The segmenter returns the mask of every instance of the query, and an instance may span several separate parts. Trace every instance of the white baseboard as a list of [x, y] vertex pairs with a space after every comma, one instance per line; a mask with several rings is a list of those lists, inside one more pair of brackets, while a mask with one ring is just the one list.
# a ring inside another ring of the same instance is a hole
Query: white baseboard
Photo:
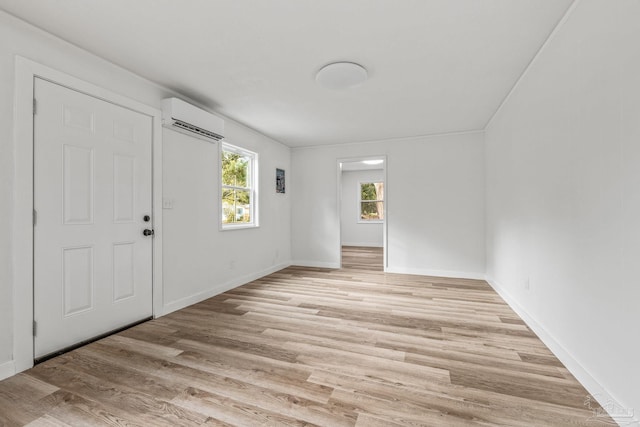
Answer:
[[323, 268], [334, 269], [338, 269], [341, 267], [339, 263], [324, 262], [310, 261], [296, 260], [292, 262], [292, 265], [297, 266], [308, 267]]
[[[566, 349], [512, 297], [501, 284], [491, 278], [487, 277], [486, 280], [490, 285], [500, 296], [518, 315], [585, 388], [590, 394], [604, 408], [608, 411], [610, 417], [617, 422], [620, 426], [637, 425], [639, 424], [638, 418], [635, 418], [633, 412], [629, 413], [623, 402], [613, 397], [611, 393], [598, 382]], [[595, 409], [593, 421], [597, 421], [597, 413]]]
[[292, 265], [288, 262], [273, 266], [264, 270], [254, 273], [239, 277], [218, 285], [213, 288], [207, 290], [175, 301], [164, 304], [163, 311], [158, 315], [165, 315], [178, 310], [184, 308], [202, 301], [260, 278], [268, 275]]
[[382, 248], [383, 246], [384, 245], [370, 242], [355, 242], [357, 243], [349, 242], [345, 242], [341, 243], [341, 246], [348, 246], [367, 247], [371, 247]]
[[438, 270], [414, 268], [409, 268], [387, 267], [384, 272], [388, 273], [405, 274], [414, 275], [433, 276], [438, 277], [467, 279], [484, 280], [486, 275], [483, 273], [466, 272], [442, 270]]
[[2, 380], [8, 378], [16, 374], [14, 363], [13, 361], [9, 361], [1, 364], [0, 365], [0, 380]]

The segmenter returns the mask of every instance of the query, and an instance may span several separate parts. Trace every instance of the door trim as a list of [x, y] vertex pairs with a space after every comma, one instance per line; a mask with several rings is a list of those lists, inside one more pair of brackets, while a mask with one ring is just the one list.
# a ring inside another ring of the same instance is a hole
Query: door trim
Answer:
[[154, 222], [152, 289], [153, 297], [153, 316], [157, 317], [162, 314], [162, 152], [161, 111], [157, 109], [20, 56], [15, 55], [15, 80], [13, 132], [15, 163], [14, 177], [13, 258], [13, 361], [15, 374], [30, 368], [34, 365], [33, 313], [33, 200], [34, 196], [33, 103], [35, 78], [40, 78], [152, 117], [152, 206]]

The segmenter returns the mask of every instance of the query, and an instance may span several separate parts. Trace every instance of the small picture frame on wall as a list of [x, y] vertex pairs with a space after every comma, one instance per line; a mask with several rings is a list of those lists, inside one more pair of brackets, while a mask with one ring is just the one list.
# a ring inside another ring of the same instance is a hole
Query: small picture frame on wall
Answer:
[[285, 192], [285, 170], [277, 168], [276, 169], [276, 193], [280, 193], [284, 194]]

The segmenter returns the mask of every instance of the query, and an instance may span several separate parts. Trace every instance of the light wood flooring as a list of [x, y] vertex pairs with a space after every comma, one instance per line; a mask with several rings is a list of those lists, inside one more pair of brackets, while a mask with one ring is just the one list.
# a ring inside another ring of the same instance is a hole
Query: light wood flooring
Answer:
[[383, 271], [383, 248], [381, 247], [342, 246], [342, 269], [357, 269], [373, 271]]
[[594, 413], [583, 405], [588, 393], [485, 282], [392, 274], [351, 267], [337, 270], [291, 267], [185, 309], [135, 327], [50, 360], [0, 383], [0, 426], [46, 426], [189, 426], [196, 425], [219, 426], [356, 426], [360, 427], [497, 425], [512, 426], [590, 426], [607, 424], [590, 419]]

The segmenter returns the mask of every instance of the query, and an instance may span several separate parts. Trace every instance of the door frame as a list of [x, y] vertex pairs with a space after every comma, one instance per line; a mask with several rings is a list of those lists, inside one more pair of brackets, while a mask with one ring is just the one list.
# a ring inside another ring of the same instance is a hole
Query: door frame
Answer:
[[367, 155], [365, 156], [359, 156], [343, 158], [338, 158], [336, 163], [337, 179], [337, 200], [338, 230], [338, 256], [339, 264], [338, 268], [342, 268], [342, 180], [342, 173], [341, 164], [347, 162], [355, 162], [367, 160], [384, 159], [383, 168], [383, 178], [385, 189], [383, 209], [384, 210], [383, 233], [383, 271], [387, 273], [388, 265], [388, 192], [388, 172], [388, 155]]
[[152, 211], [155, 234], [152, 247], [152, 298], [153, 316], [157, 317], [162, 314], [162, 152], [161, 111], [157, 109], [20, 56], [15, 55], [15, 80], [13, 130], [15, 165], [14, 175], [13, 244], [13, 361], [15, 374], [30, 368], [34, 365], [33, 309], [34, 295], [33, 289], [34, 247], [33, 213], [34, 191], [34, 127], [33, 106], [35, 78], [40, 78], [113, 104], [118, 105], [151, 117], [152, 121]]

